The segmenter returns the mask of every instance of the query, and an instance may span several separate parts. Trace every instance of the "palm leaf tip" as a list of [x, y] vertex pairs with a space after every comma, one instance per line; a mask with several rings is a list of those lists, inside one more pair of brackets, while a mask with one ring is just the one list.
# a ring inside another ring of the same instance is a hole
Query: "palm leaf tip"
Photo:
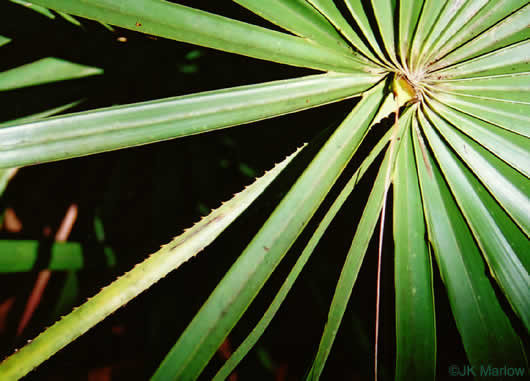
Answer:
[[[236, 218], [251, 204], [302, 150], [305, 145], [298, 149], [253, 183], [205, 217], [142, 262], [138, 264], [130, 271], [113, 282], [83, 304], [42, 333], [37, 338], [17, 352], [4, 360], [0, 365], [0, 376], [2, 380], [18, 379], [62, 348], [67, 343], [76, 339], [116, 310], [124, 305], [204, 249]], [[67, 338], [62, 340], [52, 340], [57, 335]]]

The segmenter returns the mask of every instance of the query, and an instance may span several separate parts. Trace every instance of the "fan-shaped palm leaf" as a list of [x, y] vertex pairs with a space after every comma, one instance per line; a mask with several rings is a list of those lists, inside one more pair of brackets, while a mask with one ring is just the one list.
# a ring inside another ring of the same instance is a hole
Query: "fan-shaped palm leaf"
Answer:
[[[287, 31], [282, 33], [161, 0], [35, 0], [36, 4], [58, 11], [141, 32], [270, 61], [320, 70], [328, 73], [293, 79], [221, 90], [22, 123], [16, 122], [0, 128], [0, 167], [15, 167], [160, 141], [268, 118], [354, 97], [361, 99], [325, 144], [208, 299], [154, 374], [153, 379], [195, 380], [312, 217], [371, 127], [400, 106], [404, 107], [393, 131], [389, 131], [366, 159], [326, 214], [262, 320], [218, 375], [219, 379], [228, 375], [264, 331], [335, 214], [378, 153], [387, 145], [386, 152], [353, 240], [336, 289], [316, 357], [307, 379], [318, 379], [325, 364], [381, 212], [387, 187], [394, 193], [393, 218], [397, 336], [396, 380], [434, 379], [436, 363], [436, 341], [433, 284], [433, 257], [447, 290], [450, 304], [470, 365], [527, 368], [524, 349], [500, 298], [505, 298], [528, 334], [530, 330], [530, 256], [529, 148], [530, 82], [530, 6], [526, 1], [348, 0], [280, 0], [268, 1], [239, 0], [235, 1]], [[180, 264], [182, 260], [146, 260], [0, 365], [2, 379], [13, 379], [23, 375]], [[180, 245], [192, 247], [186, 258], [201, 249], [197, 234], [187, 233], [150, 258], [177, 258]], [[225, 212], [224, 206], [194, 228], [198, 232]], [[241, 195], [231, 200], [229, 205], [246, 206], [252, 200]], [[208, 243], [220, 231], [208, 232]], [[496, 285], [502, 290], [502, 296], [495, 294]]]

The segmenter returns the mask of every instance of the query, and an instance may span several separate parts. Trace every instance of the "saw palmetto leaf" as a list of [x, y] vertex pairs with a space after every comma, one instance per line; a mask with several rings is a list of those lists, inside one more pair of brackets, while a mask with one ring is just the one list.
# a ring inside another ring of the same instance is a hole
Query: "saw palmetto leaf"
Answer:
[[436, 47], [440, 40], [446, 33], [450, 36], [456, 32], [465, 22], [469, 20], [470, 15], [477, 12], [487, 1], [485, 0], [480, 0], [476, 1], [470, 1], [459, 4], [455, 2], [456, 3], [445, 2], [445, 6], [440, 13], [437, 21], [430, 31], [427, 37], [422, 41], [423, 49], [423, 53], [421, 59], [421, 63], [426, 63], [431, 57], [433, 49]]
[[40, 0], [35, 2], [53, 9], [99, 21], [144, 33], [222, 50], [286, 64], [324, 70], [347, 72], [358, 71], [378, 72], [377, 66], [372, 66], [352, 53], [348, 54], [315, 44], [301, 38], [260, 27], [180, 5], [158, 0], [133, 0], [125, 2], [112, 0], [94, 0], [87, 2], [72, 2], [68, 0]]
[[[513, 322], [530, 331], [529, 289], [530, 179], [529, 143], [530, 131], [530, 5], [524, 0], [420, 0], [290, 0], [239, 0], [235, 2], [281, 28], [282, 32], [162, 0], [38, 0], [34, 2], [52, 19], [61, 14], [90, 19], [142, 33], [260, 59], [325, 72], [286, 80], [229, 88], [49, 118], [46, 113], [31, 115], [0, 125], [0, 169], [69, 158], [197, 134], [295, 112], [359, 96], [360, 101], [323, 146], [207, 300], [160, 365], [153, 378], [187, 380], [197, 378], [309, 222], [369, 131], [387, 125], [384, 117], [402, 114], [359, 168], [322, 220], [263, 318], [216, 376], [218, 380], [229, 375], [268, 326], [323, 234], [369, 164], [389, 140], [388, 147], [359, 222], [334, 295], [315, 359], [308, 371], [308, 379], [318, 379], [323, 371], [348, 303], [365, 255], [389, 190], [393, 193], [392, 227], [395, 253], [396, 343], [396, 380], [434, 379], [436, 372], [436, 327], [433, 273], [439, 271], [468, 361], [473, 366], [513, 367], [527, 369], [526, 354]], [[186, 259], [215, 238], [267, 185], [262, 185], [243, 202], [243, 192], [158, 253], [121, 278], [0, 365], [0, 373], [6, 380], [21, 376], [182, 263], [155, 259], [191, 247]], [[44, 82], [102, 73], [93, 68], [55, 60], [20, 66], [0, 74], [3, 90], [20, 86], [25, 71], [44, 73], [47, 65], [66, 69], [35, 77]], [[229, 209], [233, 202], [238, 205], [236, 212]], [[230, 218], [223, 217], [228, 207]]]
[[394, 29], [396, 24], [394, 17], [396, 2], [395, 0], [371, 0], [372, 7], [379, 29], [383, 42], [383, 44], [390, 59], [395, 66], [399, 67], [400, 65], [397, 60], [396, 52], [395, 48], [396, 44], [396, 39]]
[[411, 40], [410, 61], [410, 65], [409, 69], [413, 72], [417, 71], [421, 71], [421, 67], [419, 67], [419, 62], [421, 59], [424, 48], [424, 44], [437, 20], [440, 13], [447, 2], [444, 2], [432, 0], [424, 0], [422, 11], [413, 36]]
[[527, 127], [530, 120], [530, 103], [522, 103], [508, 102], [483, 98], [476, 98], [464, 97], [452, 94], [444, 93], [437, 93], [433, 98], [457, 110], [488, 122], [495, 125], [526, 137], [530, 137], [530, 132]]
[[[529, 24], [530, 12], [530, 4], [526, 6], [514, 13], [468, 43], [463, 45], [448, 55], [442, 60], [435, 64], [434, 68], [451, 65], [459, 62], [466, 61], [472, 58], [489, 53], [519, 42], [527, 40], [530, 36]], [[528, 57], [528, 51], [526, 51], [526, 57]], [[514, 57], [518, 55], [510, 55]]]
[[471, 5], [470, 9], [474, 4], [478, 4], [478, 13], [473, 8], [470, 13], [461, 12], [459, 15], [462, 19], [460, 23], [455, 22], [447, 27], [444, 31], [436, 47], [433, 51], [435, 52], [432, 61], [437, 61], [455, 49], [497, 24], [515, 11], [527, 4], [527, 0], [506, 0], [495, 2], [479, 0], [465, 1]]
[[49, 9], [24, 0], [9, 0], [10, 2], [21, 5], [41, 14], [42, 15], [51, 19], [54, 19], [56, 16]]
[[328, 20], [320, 13], [308, 3], [304, 1], [296, 1], [274, 0], [266, 2], [258, 0], [234, 0], [239, 4], [245, 7], [264, 18], [280, 26], [283, 26], [296, 35], [312, 40], [319, 44], [346, 53], [352, 52], [350, 48]]
[[527, 178], [471, 140], [461, 135], [453, 129], [448, 128], [448, 125], [441, 120], [437, 118], [433, 112], [429, 113], [432, 119], [436, 121], [436, 125], [453, 148], [462, 157], [464, 162], [469, 166], [497, 200], [498, 204], [504, 208], [507, 212], [527, 235], [530, 234], [530, 216], [528, 215], [526, 207], [527, 197], [530, 191], [530, 184]]
[[[425, 157], [419, 148], [419, 141], [416, 135], [415, 142], [415, 152], [418, 165], [420, 182], [429, 238], [433, 248], [440, 272], [446, 286], [450, 303], [470, 364], [479, 368], [483, 363], [495, 367], [509, 366], [514, 367], [525, 367], [526, 362], [522, 344], [500, 304], [493, 288], [484, 270], [484, 262], [481, 257], [479, 249], [473, 240], [471, 233], [440, 172], [428, 153], [426, 160], [430, 162], [432, 172], [428, 173], [424, 161]], [[431, 145], [437, 137], [433, 132], [429, 122], [422, 116], [422, 126], [428, 135]], [[439, 147], [433, 145], [434, 150]]]
[[356, 32], [351, 27], [331, 0], [308, 0], [318, 11], [324, 15], [335, 28], [342, 33], [347, 40], [358, 50], [367, 57], [376, 62], [380, 61], [376, 58]]
[[[323, 334], [315, 360], [307, 378], [309, 380], [315, 380], [320, 377], [334, 341], [348, 302], [370, 240], [376, 226], [382, 206], [385, 192], [388, 186], [387, 179], [387, 174], [394, 166], [396, 155], [390, 146], [380, 167], [368, 201], [356, 230], [355, 234], [337, 284], [328, 316], [328, 320]], [[398, 130], [393, 144], [398, 146], [405, 129], [410, 126], [412, 110], [410, 108], [403, 121], [397, 126]]]
[[407, 70], [410, 63], [409, 54], [411, 47], [412, 37], [414, 36], [414, 32], [420, 16], [423, 4], [423, 0], [408, 0], [399, 2], [399, 23], [398, 46], [398, 50], [402, 63]]
[[[521, 254], [530, 251], [530, 244], [524, 234], [502, 209], [502, 208], [479, 182], [461, 162], [457, 160], [448, 147], [441, 143], [436, 134], [430, 129], [426, 129], [430, 141], [434, 149], [443, 172], [459, 206], [477, 242], [483, 253], [493, 275], [503, 289], [508, 299], [512, 304], [526, 327], [530, 329], [530, 306], [527, 299], [528, 286], [530, 279], [528, 274], [530, 262], [527, 255]], [[456, 151], [464, 157], [466, 153], [460, 150], [463, 144], [463, 138], [458, 139], [457, 134], [454, 130], [449, 129], [430, 112], [431, 118]], [[467, 156], [465, 160], [478, 174], [480, 172], [474, 164], [477, 160]], [[529, 183], [522, 179], [518, 182], [523, 188]]]
[[228, 89], [130, 105], [114, 107], [12, 126], [8, 125], [0, 130], [0, 167], [12, 167], [68, 158], [191, 135], [285, 114], [336, 101], [342, 100], [356, 95], [372, 86], [382, 77], [365, 74], [340, 74], [330, 73]]
[[[526, 137], [503, 129], [472, 116], [450, 108], [434, 100], [429, 100], [430, 108], [452, 125], [477, 142], [483, 147], [487, 149], [527, 177], [530, 177], [530, 157], [526, 155], [528, 148], [528, 141]], [[442, 118], [436, 124], [438, 128], [443, 128], [446, 123]], [[467, 152], [462, 149], [465, 154]]]
[[[146, 260], [105, 288], [96, 296], [63, 318], [32, 341], [32, 345], [24, 347], [14, 355], [5, 360], [0, 367], [0, 378], [4, 380], [19, 379], [30, 371], [38, 364], [44, 361], [74, 339], [78, 337], [120, 307], [148, 288], [168, 273], [193, 257], [207, 246], [239, 215], [256, 199], [300, 151], [299, 149], [245, 189], [183, 233], [164, 246]], [[62, 336], [60, 340], [54, 339], [58, 335]]]
[[29, 86], [33, 86], [63, 80], [80, 78], [102, 74], [103, 70], [99, 68], [82, 65], [52, 57], [48, 57], [29, 64], [23, 65], [13, 69], [5, 71], [0, 73], [0, 91], [4, 91]]
[[268, 309], [250, 334], [235, 352], [231, 356], [215, 376], [214, 380], [222, 380], [226, 379], [237, 365], [252, 348], [269, 324], [285, 298], [320, 240], [333, 219], [355, 187], [383, 149], [392, 135], [390, 129], [360, 165], [358, 169], [353, 175], [324, 216], [295, 264]]
[[[402, 149], [398, 156], [394, 176], [396, 180], [393, 185], [395, 204], [393, 216], [395, 252], [396, 326], [396, 345], [397, 349], [396, 368], [396, 379], [400, 380], [413, 379], [434, 379], [436, 364], [436, 337], [435, 312], [432, 279], [432, 262], [428, 246], [424, 239], [425, 233], [424, 217], [412, 142], [412, 135], [410, 130], [405, 133]], [[412, 332], [421, 332], [422, 335], [410, 334]]]
[[433, 81], [437, 91], [443, 91], [457, 95], [508, 101], [520, 103], [530, 103], [530, 93], [528, 85], [530, 73], [519, 73], [513, 74], [496, 75], [485, 77], [460, 79], [440, 81]]
[[303, 174], [292, 188], [222, 280], [166, 357], [153, 377], [156, 380], [164, 380], [169, 377], [185, 380], [195, 379], [213, 355], [226, 336], [293, 243], [314, 213], [348, 161], [352, 156], [366, 132], [382, 100], [385, 86], [381, 83], [361, 99], [359, 103], [333, 134]]
[[498, 75], [520, 73], [528, 71], [528, 66], [530, 42], [526, 40], [517, 43], [474, 58], [470, 60], [465, 61], [435, 72], [441, 78], [454, 79]]

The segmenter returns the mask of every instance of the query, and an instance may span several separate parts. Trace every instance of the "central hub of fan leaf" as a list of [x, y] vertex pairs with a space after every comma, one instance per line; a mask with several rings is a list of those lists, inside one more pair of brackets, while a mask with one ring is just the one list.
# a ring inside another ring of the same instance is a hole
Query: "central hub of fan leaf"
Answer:
[[393, 80], [392, 85], [392, 89], [395, 98], [398, 104], [401, 105], [418, 98], [417, 92], [413, 84], [405, 77], [400, 74], [396, 73]]

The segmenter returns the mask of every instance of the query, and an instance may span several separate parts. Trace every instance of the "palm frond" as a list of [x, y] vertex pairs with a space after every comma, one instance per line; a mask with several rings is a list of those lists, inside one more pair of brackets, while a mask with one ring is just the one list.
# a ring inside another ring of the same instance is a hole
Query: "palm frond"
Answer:
[[[217, 380], [227, 376], [264, 332], [330, 223], [364, 171], [387, 146], [337, 284], [318, 350], [307, 377], [317, 380], [323, 372], [383, 206], [385, 192], [392, 191], [397, 343], [396, 380], [434, 379], [436, 372], [436, 324], [433, 276], [438, 270], [470, 365], [528, 369], [526, 354], [513, 322], [515, 318], [530, 333], [529, 285], [530, 253], [530, 162], [528, 154], [530, 131], [530, 5], [525, 1], [352, 0], [276, 0], [272, 1], [236, 0], [239, 4], [285, 30], [281, 32], [161, 0], [87, 0], [79, 3], [67, 0], [35, 0], [41, 7], [147, 34], [283, 64], [326, 72], [304, 77], [224, 89], [49, 118], [37, 114], [32, 122], [13, 121], [0, 127], [0, 169], [69, 158], [202, 133], [295, 112], [358, 96], [358, 101], [211, 294], [154, 374], [153, 379], [196, 380], [309, 222], [371, 129], [402, 105], [396, 140], [389, 144], [390, 130], [385, 134], [328, 211], [261, 321], [217, 375]], [[178, 265], [173, 261], [155, 261], [151, 257], [120, 279], [1, 364], [0, 373], [6, 380], [26, 373]], [[72, 65], [66, 76], [95, 74]], [[130, 292], [130, 278], [143, 283], [140, 291]], [[198, 237], [191, 233], [177, 245], [191, 245]], [[199, 229], [208, 243], [219, 234]], [[264, 185], [244, 204], [243, 209], [264, 189]], [[391, 90], [400, 84], [404, 98]], [[67, 334], [77, 318], [75, 333]], [[391, 185], [384, 179], [390, 173]]]

